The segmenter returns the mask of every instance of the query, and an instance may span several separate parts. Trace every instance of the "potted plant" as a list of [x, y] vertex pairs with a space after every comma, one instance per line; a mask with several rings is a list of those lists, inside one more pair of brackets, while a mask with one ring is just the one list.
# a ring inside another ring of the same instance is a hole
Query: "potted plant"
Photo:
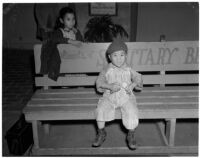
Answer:
[[110, 16], [109, 15], [105, 15], [105, 16], [98, 17], [94, 17], [89, 20], [86, 26], [86, 31], [84, 35], [85, 41], [88, 42], [112, 42], [114, 38], [119, 38], [128, 37], [128, 33], [126, 31], [121, 25], [115, 24], [113, 22]]

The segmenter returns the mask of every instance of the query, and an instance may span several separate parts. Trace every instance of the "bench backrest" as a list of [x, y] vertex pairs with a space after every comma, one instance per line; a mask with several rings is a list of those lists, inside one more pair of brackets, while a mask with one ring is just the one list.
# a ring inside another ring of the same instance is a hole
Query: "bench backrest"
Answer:
[[[198, 41], [177, 41], [175, 42], [127, 42], [128, 50], [128, 62], [135, 71], [142, 72], [161, 72], [159, 73], [143, 75], [144, 84], [185, 84], [198, 83], [199, 45]], [[96, 73], [96, 75], [83, 76], [59, 77], [58, 81], [56, 82], [50, 79], [46, 76], [38, 76], [40, 73], [41, 59], [40, 61], [41, 49], [41, 44], [34, 45], [35, 68], [36, 76], [35, 78], [36, 86], [42, 86], [46, 87], [51, 86], [63, 86], [94, 85], [96, 78], [101, 69], [108, 63], [105, 57], [105, 53], [110, 43], [85, 43], [79, 48], [69, 44], [59, 44], [58, 47], [61, 59], [61, 64], [60, 73], [85, 73], [89, 74]], [[165, 73], [171, 71], [179, 72], [177, 73], [167, 74]], [[184, 71], [183, 75], [179, 71]]]

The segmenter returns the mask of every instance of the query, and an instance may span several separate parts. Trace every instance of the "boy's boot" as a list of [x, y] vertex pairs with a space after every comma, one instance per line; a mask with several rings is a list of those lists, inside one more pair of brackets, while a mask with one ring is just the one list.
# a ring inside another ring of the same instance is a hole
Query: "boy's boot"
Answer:
[[136, 145], [136, 141], [134, 135], [135, 132], [134, 131], [130, 131], [130, 129], [127, 135], [127, 142], [129, 149], [134, 150], [135, 150], [137, 146]]
[[93, 147], [97, 147], [101, 146], [104, 141], [105, 141], [106, 137], [106, 132], [104, 128], [102, 129], [98, 129], [98, 132], [94, 142], [92, 145]]

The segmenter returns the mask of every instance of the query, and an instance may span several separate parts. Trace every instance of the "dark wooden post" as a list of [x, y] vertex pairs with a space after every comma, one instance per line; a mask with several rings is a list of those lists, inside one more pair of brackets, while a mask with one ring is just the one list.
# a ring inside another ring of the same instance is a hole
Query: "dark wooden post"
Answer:
[[138, 3], [131, 3], [131, 8], [130, 15], [131, 13], [130, 20], [130, 41], [136, 41], [137, 29], [137, 24], [138, 10]]

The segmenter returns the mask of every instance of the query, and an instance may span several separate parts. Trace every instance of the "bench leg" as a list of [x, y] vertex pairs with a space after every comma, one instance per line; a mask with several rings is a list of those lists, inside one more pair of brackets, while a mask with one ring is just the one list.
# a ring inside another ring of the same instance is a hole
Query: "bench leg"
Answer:
[[49, 123], [44, 123], [43, 126], [44, 126], [44, 130], [45, 134], [49, 135], [50, 130], [50, 126]]
[[34, 148], [39, 148], [39, 144], [38, 131], [38, 121], [32, 121], [32, 125], [33, 135], [34, 144]]
[[168, 143], [170, 147], [174, 146], [175, 140], [175, 133], [176, 123], [176, 119], [169, 119], [168, 121], [167, 119], [166, 128], [166, 136], [168, 140]]
[[157, 123], [157, 127], [158, 127], [161, 135], [166, 146], [168, 146], [168, 141], [165, 134], [165, 126], [166, 128], [165, 120], [159, 120]]

